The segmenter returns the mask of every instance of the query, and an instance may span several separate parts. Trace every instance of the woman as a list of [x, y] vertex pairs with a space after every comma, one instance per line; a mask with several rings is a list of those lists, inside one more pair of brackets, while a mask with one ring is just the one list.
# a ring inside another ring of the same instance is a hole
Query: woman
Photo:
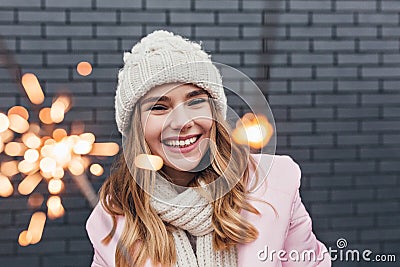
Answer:
[[[225, 121], [227, 106], [220, 73], [200, 46], [166, 31], [155, 31], [144, 38], [124, 55], [124, 68], [119, 72], [116, 99], [116, 119], [118, 128], [123, 136], [124, 152], [116, 163], [112, 173], [100, 190], [100, 201], [87, 221], [87, 231], [94, 248], [93, 266], [322, 266], [331, 266], [330, 258], [324, 245], [318, 241], [312, 231], [311, 220], [299, 197], [300, 168], [289, 156], [253, 155], [246, 148], [231, 141], [229, 127]], [[160, 171], [139, 168], [134, 162], [141, 153], [160, 157], [164, 163]], [[312, 259], [304, 257], [304, 253], [314, 255]], [[267, 163], [273, 161], [270, 170]]]

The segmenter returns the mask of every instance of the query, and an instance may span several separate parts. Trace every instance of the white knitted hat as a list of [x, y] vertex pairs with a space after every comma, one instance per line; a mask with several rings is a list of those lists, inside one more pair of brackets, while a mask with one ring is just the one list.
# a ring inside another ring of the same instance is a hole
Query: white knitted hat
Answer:
[[115, 98], [116, 120], [119, 131], [124, 135], [128, 133], [128, 128], [135, 103], [152, 88], [158, 85], [175, 82], [192, 83], [208, 91], [213, 99], [215, 99], [217, 108], [225, 118], [227, 109], [226, 98], [223, 88], [221, 75], [219, 71], [212, 62], [209, 55], [201, 49], [199, 44], [192, 42], [170, 32], [158, 30], [142, 38], [140, 42], [133, 46], [131, 52], [124, 52], [124, 66], [120, 71], [118, 75], [118, 85]]

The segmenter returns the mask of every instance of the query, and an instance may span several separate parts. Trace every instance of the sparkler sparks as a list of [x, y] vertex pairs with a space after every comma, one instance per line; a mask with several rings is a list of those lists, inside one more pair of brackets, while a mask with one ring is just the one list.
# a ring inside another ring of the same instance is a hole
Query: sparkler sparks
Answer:
[[[6, 114], [0, 112], [0, 152], [2, 159], [0, 166], [0, 197], [10, 197], [15, 192], [10, 179], [14, 176], [20, 174], [23, 178], [18, 187], [18, 193], [22, 195], [29, 195], [28, 206], [35, 209], [40, 208], [44, 200], [43, 194], [33, 192], [42, 181], [47, 182], [48, 186], [49, 197], [46, 202], [47, 206], [47, 214], [37, 210], [32, 216], [27, 230], [23, 230], [18, 237], [18, 242], [22, 247], [40, 242], [47, 217], [53, 220], [64, 215], [65, 211], [60, 194], [65, 186], [63, 180], [65, 173], [69, 173], [91, 205], [95, 205], [97, 201], [97, 196], [86, 176], [86, 172], [90, 164], [90, 156], [113, 156], [119, 152], [119, 146], [115, 143], [95, 143], [96, 138], [94, 133], [68, 134], [66, 130], [59, 128], [52, 130], [48, 127], [40, 127], [45, 124], [55, 126], [63, 121], [66, 113], [71, 107], [71, 99], [63, 94], [54, 99], [50, 107], [44, 107], [37, 113], [41, 123], [29, 123], [29, 113], [27, 109], [21, 106], [11, 107]], [[38, 79], [33, 73], [27, 73], [22, 76], [21, 82], [26, 93], [32, 104], [39, 105], [43, 103], [45, 98]], [[104, 171], [102, 166], [96, 163], [90, 166], [91, 173], [98, 176], [102, 175]], [[84, 63], [82, 73], [90, 74], [91, 69]]]

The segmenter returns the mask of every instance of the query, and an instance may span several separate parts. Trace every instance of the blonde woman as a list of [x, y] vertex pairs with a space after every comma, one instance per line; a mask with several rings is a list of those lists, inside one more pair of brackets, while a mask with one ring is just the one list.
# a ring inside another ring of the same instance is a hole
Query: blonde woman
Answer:
[[[117, 126], [123, 137], [123, 152], [116, 162], [110, 175], [100, 190], [100, 200], [87, 221], [87, 231], [94, 248], [93, 266], [204, 266], [331, 266], [331, 261], [325, 247], [313, 234], [311, 220], [299, 196], [300, 168], [289, 156], [257, 155], [250, 154], [248, 149], [232, 142], [229, 127], [225, 120], [227, 106], [220, 73], [199, 45], [167, 31], [155, 31], [142, 39], [130, 52], [124, 54], [124, 67], [119, 73], [115, 103]], [[136, 167], [135, 160], [142, 154], [161, 157], [163, 165], [159, 171]], [[269, 169], [268, 162], [274, 162]]]

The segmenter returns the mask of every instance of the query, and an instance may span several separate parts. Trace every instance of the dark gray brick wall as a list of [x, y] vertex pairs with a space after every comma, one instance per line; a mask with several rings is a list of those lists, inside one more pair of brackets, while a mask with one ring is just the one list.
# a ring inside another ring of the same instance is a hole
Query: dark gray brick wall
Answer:
[[[346, 238], [351, 248], [370, 249], [377, 253], [395, 253], [400, 261], [400, 179], [399, 175], [400, 145], [400, 42], [400, 2], [385, 0], [268, 0], [227, 0], [221, 1], [199, 0], [134, 0], [130, 1], [84, 0], [59, 1], [55, 0], [0, 0], [0, 36], [23, 73], [30, 71], [37, 74], [48, 98], [46, 106], [58, 91], [67, 88], [74, 95], [74, 104], [63, 125], [68, 129], [71, 122], [78, 120], [85, 122], [87, 131], [95, 131], [99, 141], [121, 141], [114, 122], [113, 103], [117, 73], [122, 61], [122, 51], [127, 50], [144, 35], [156, 29], [167, 29], [196, 40], [202, 40], [216, 61], [235, 67], [247, 74], [257, 83], [269, 101], [276, 120], [278, 135], [277, 154], [289, 154], [301, 165], [303, 175], [301, 192], [304, 202], [313, 219], [313, 227], [318, 237], [333, 249], [338, 238]], [[91, 209], [74, 183], [66, 177], [67, 184], [63, 199], [67, 212], [64, 217], [47, 223], [41, 244], [22, 248], [16, 243], [19, 232], [27, 226], [31, 212], [26, 206], [26, 197], [17, 196], [0, 200], [0, 266], [88, 266], [92, 256], [92, 249], [84, 231], [84, 223]], [[0, 71], [0, 110], [4, 111], [16, 104], [30, 106], [2, 61]], [[82, 60], [92, 62], [94, 70], [91, 76], [81, 78], [75, 71], [76, 64]], [[89, 177], [97, 190], [108, 173], [112, 159], [99, 159], [106, 165], [106, 172], [101, 178]], [[336, 261], [333, 266], [365, 266], [366, 263]], [[378, 264], [368, 263], [368, 266], [383, 266]], [[385, 266], [397, 266], [386, 262]]]

